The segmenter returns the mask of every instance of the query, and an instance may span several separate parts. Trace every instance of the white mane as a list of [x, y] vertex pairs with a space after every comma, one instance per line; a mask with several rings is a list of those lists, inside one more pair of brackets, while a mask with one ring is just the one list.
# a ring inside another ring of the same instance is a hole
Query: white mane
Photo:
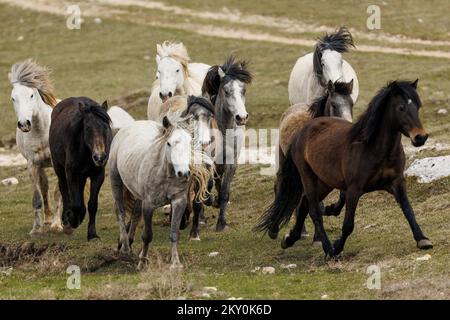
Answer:
[[173, 42], [165, 41], [161, 44], [157, 44], [157, 54], [161, 59], [165, 57], [169, 57], [174, 59], [180, 63], [183, 67], [184, 71], [187, 73], [188, 69], [188, 65], [190, 61], [190, 58], [187, 52], [187, 50], [183, 43], [179, 43]]
[[28, 87], [37, 89], [41, 96], [44, 102], [50, 106], [55, 106], [57, 102], [54, 93], [54, 89], [50, 77], [50, 71], [47, 67], [38, 65], [36, 62], [31, 59], [28, 59], [22, 62], [17, 63], [12, 66], [11, 71], [8, 75], [11, 84], [18, 83]]

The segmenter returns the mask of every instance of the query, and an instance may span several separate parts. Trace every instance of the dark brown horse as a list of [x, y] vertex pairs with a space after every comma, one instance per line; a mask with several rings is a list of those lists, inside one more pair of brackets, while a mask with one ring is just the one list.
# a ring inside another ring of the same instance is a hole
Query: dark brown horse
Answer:
[[107, 105], [106, 101], [101, 105], [86, 97], [65, 99], [57, 104], [53, 110], [49, 137], [49, 141], [52, 161], [58, 180], [63, 202], [63, 212], [62, 219], [64, 231], [69, 234], [82, 223], [86, 213], [83, 191], [88, 177], [90, 181], [90, 195], [88, 203], [89, 218], [88, 231], [88, 240], [98, 237], [96, 232], [95, 221], [98, 205], [98, 195], [104, 180], [106, 163], [108, 159], [112, 137], [112, 131], [110, 125], [110, 119], [107, 113]]
[[[278, 189], [274, 202], [266, 209], [257, 228], [262, 231], [276, 229], [288, 222], [293, 210], [300, 205], [296, 225], [282, 241], [282, 248], [290, 247], [297, 241], [308, 211], [322, 240], [323, 249], [327, 255], [334, 256], [342, 252], [346, 240], [353, 230], [355, 212], [359, 199], [363, 194], [377, 190], [385, 190], [393, 195], [399, 204], [413, 232], [418, 248], [427, 249], [432, 247], [431, 241], [425, 237], [415, 219], [414, 213], [407, 196], [404, 176], [405, 156], [401, 140], [401, 134], [410, 137], [413, 146], [422, 146], [428, 138], [419, 118], [420, 99], [416, 91], [417, 79], [415, 82], [395, 81], [382, 88], [369, 104], [366, 111], [355, 124], [335, 118], [317, 118], [310, 121], [295, 134], [289, 151], [278, 175]], [[324, 229], [319, 204], [333, 189], [346, 190], [345, 198], [346, 210], [341, 236], [332, 246]]]

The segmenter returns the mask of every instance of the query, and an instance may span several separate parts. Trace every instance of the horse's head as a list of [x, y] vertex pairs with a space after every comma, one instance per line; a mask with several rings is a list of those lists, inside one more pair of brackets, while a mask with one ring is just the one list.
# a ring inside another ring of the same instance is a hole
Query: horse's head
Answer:
[[189, 96], [188, 101], [188, 105], [185, 111], [181, 115], [182, 117], [191, 116], [193, 120], [194, 126], [194, 141], [198, 142], [205, 150], [211, 143], [212, 132], [211, 131], [211, 122], [214, 116], [214, 108], [210, 101], [202, 97]]
[[163, 103], [169, 98], [175, 95], [176, 91], [182, 91], [185, 85], [185, 82], [188, 77], [188, 64], [190, 59], [187, 53], [186, 47], [181, 43], [173, 43], [166, 41], [162, 44], [157, 44], [157, 53], [156, 57], [157, 69], [156, 79], [158, 79], [160, 83], [160, 90], [159, 95]]
[[39, 102], [40, 96], [38, 90], [18, 83], [14, 83], [13, 88], [11, 94], [11, 100], [13, 104], [15, 111], [17, 119], [17, 127], [23, 132], [30, 132], [32, 125], [32, 120], [33, 116], [39, 112]]
[[397, 127], [400, 132], [411, 139], [412, 144], [416, 147], [422, 146], [426, 142], [428, 135], [422, 125], [419, 116], [419, 110], [421, 106], [421, 102], [416, 90], [417, 89], [418, 79], [413, 82], [403, 81], [395, 81], [390, 84], [390, 86], [393, 90], [387, 106], [390, 113], [390, 118], [392, 122], [390, 126]]
[[325, 106], [325, 115], [329, 116], [342, 118], [348, 121], [352, 122], [353, 106], [353, 101], [351, 97], [353, 86], [353, 78], [349, 83], [341, 82], [335, 82], [329, 81], [327, 85], [327, 91], [326, 89], [327, 98]]
[[79, 107], [80, 111], [83, 115], [83, 136], [85, 144], [92, 154], [92, 160], [95, 165], [99, 167], [105, 166], [108, 159], [110, 147], [112, 139], [112, 131], [110, 125], [111, 121], [107, 113], [108, 106], [106, 101], [101, 105], [89, 105], [85, 103], [79, 103]]
[[218, 78], [220, 82], [216, 99], [219, 99], [222, 103], [222, 108], [223, 108], [230, 113], [238, 126], [245, 125], [248, 119], [249, 115], [246, 109], [245, 102], [246, 86], [251, 83], [252, 77], [250, 73], [247, 69], [247, 63], [244, 61], [236, 63], [234, 57], [230, 57], [223, 66], [217, 66], [217, 72]]
[[191, 173], [190, 170], [191, 157], [192, 149], [191, 151], [192, 138], [191, 134], [185, 129], [175, 124], [171, 123], [167, 116], [164, 116], [162, 123], [165, 131], [166, 140], [165, 141], [166, 145], [165, 146], [166, 157], [168, 161], [173, 167], [175, 175], [178, 179], [184, 179], [189, 178]]

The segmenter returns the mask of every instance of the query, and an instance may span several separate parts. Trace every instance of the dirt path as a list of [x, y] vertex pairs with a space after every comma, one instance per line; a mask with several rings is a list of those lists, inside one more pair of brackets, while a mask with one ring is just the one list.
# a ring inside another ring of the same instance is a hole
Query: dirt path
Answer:
[[[99, 0], [80, 4], [84, 17], [97, 17], [97, 16], [114, 18], [117, 13], [126, 14], [127, 6], [135, 6], [147, 9], [168, 12], [175, 15], [209, 20], [230, 22], [242, 25], [248, 25], [270, 27], [292, 32], [303, 32], [332, 31], [332, 27], [309, 25], [297, 20], [256, 15], [245, 15], [238, 12], [231, 12], [225, 9], [218, 12], [200, 11], [169, 5], [156, 1], [128, 0]], [[223, 38], [240, 39], [312, 47], [316, 42], [309, 39], [291, 38], [260, 32], [256, 32], [243, 28], [227, 28], [204, 24], [184, 23], [174, 23], [173, 19], [170, 23], [158, 21], [139, 21], [132, 19], [138, 23], [159, 27], [187, 30], [198, 34]], [[5, 3], [31, 10], [66, 16], [67, 1], [62, 0], [37, 0], [33, 1], [21, 0], [0, 0], [0, 3]], [[364, 52], [370, 52], [450, 59], [450, 52], [438, 50], [416, 50], [405, 48], [396, 48], [384, 46], [366, 45], [358, 45], [357, 50]], [[392, 35], [382, 34], [376, 36], [356, 30], [352, 30], [355, 36], [371, 40], [382, 40], [389, 43], [412, 44], [417, 44], [429, 46], [435, 46], [450, 45], [450, 41], [434, 41], [404, 37], [400, 35]]]

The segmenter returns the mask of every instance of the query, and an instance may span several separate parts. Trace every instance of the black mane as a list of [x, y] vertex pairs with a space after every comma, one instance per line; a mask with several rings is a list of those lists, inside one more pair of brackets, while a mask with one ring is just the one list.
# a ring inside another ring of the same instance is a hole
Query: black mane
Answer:
[[195, 105], [199, 105], [210, 112], [210, 113], [214, 115], [214, 107], [211, 102], [203, 97], [199, 97], [190, 95], [192, 96], [188, 97], [186, 110], [183, 112], [181, 116], [185, 116], [191, 112], [191, 108]]
[[225, 78], [221, 79], [218, 73], [219, 65], [212, 66], [208, 71], [205, 77], [202, 87], [202, 95], [208, 94], [210, 98], [212, 103], [215, 104], [215, 99], [219, 91], [220, 86], [221, 82], [226, 83], [232, 80], [238, 80], [246, 84], [250, 84], [252, 80], [252, 74], [247, 70], [248, 63], [245, 61], [236, 61], [236, 58], [231, 55], [221, 67], [225, 74]]
[[314, 72], [321, 85], [324, 86], [326, 85], [323, 75], [322, 58], [322, 52], [327, 49], [343, 53], [348, 51], [350, 46], [354, 46], [353, 38], [351, 34], [346, 27], [340, 27], [336, 32], [329, 35], [327, 34], [319, 39], [315, 47], [313, 58], [313, 66]]
[[110, 126], [111, 120], [106, 110], [100, 105], [95, 101], [89, 98], [85, 97], [76, 98], [80, 110], [78, 118], [79, 121], [84, 120], [87, 114], [91, 114], [96, 117], [94, 118], [105, 125]]
[[421, 106], [421, 102], [416, 90], [410, 81], [393, 81], [381, 89], [374, 98], [370, 101], [366, 111], [362, 114], [356, 123], [352, 127], [349, 133], [350, 141], [360, 141], [367, 144], [372, 142], [377, 135], [387, 103], [387, 100], [394, 95], [401, 95], [406, 99], [410, 99], [419, 107]]
[[[311, 117], [314, 118], [325, 116], [325, 108], [327, 99], [329, 95], [329, 91], [326, 91], [323, 96], [318, 98], [314, 100], [312, 104], [309, 106], [308, 111]], [[343, 82], [335, 82], [334, 85], [334, 92], [341, 95], [351, 95], [351, 91], [347, 83]]]

